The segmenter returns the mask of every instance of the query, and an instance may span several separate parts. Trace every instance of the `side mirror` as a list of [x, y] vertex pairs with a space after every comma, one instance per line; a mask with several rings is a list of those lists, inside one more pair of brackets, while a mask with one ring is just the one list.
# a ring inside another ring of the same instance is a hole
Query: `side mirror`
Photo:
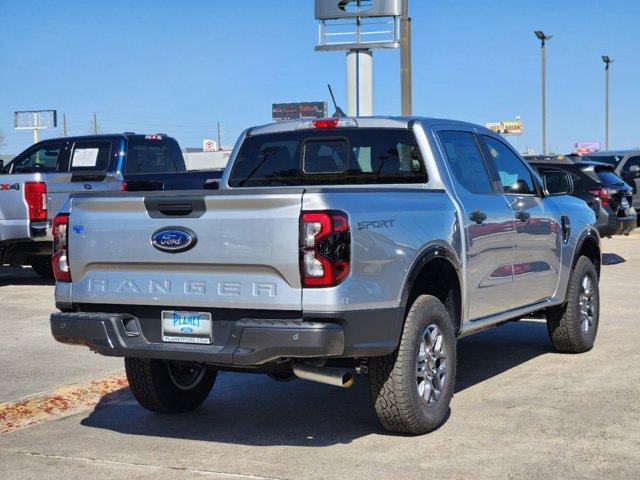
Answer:
[[542, 175], [545, 193], [550, 196], [564, 195], [573, 193], [573, 183], [571, 178], [568, 173], [561, 171], [549, 171]]

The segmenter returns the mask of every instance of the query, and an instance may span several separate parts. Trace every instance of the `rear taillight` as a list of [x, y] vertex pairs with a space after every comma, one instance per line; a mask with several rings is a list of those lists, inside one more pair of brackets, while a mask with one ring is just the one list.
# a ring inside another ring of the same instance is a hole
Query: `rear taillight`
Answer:
[[319, 211], [301, 213], [300, 246], [300, 262], [302, 282], [304, 287], [331, 287], [340, 283], [348, 276], [350, 269], [350, 233], [347, 215], [343, 212], [329, 211]]
[[25, 182], [24, 190], [25, 194], [25, 199], [28, 207], [29, 221], [47, 221], [47, 187], [45, 182]]
[[121, 190], [122, 192], [126, 192], [128, 187], [126, 181], [122, 181], [121, 184]]
[[53, 219], [52, 229], [52, 233], [54, 241], [54, 252], [52, 258], [52, 264], [55, 280], [63, 282], [71, 282], [71, 275], [69, 266], [68, 245], [68, 228], [69, 214], [59, 214]]
[[611, 189], [604, 187], [594, 189], [589, 189], [589, 193], [600, 200], [601, 205], [605, 207], [608, 206], [612, 198], [612, 195], [616, 193], [616, 189]]

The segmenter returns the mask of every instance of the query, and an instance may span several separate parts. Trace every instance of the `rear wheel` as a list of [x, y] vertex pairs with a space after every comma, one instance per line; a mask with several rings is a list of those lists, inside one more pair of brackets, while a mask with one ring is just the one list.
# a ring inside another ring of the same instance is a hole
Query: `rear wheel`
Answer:
[[193, 410], [202, 404], [210, 392], [217, 376], [217, 372], [197, 364], [185, 362], [172, 362], [154, 359], [125, 358], [125, 366], [130, 388], [134, 396], [140, 405], [149, 410], [160, 413], [181, 413]]
[[52, 266], [51, 261], [51, 257], [49, 256], [37, 255], [39, 256], [33, 256], [31, 260], [31, 266], [34, 271], [40, 276], [47, 279], [54, 279], [54, 275]]
[[443, 304], [435, 297], [428, 295], [422, 295], [416, 299], [408, 313], [398, 349], [390, 355], [371, 359], [369, 371], [370, 391], [375, 410], [381, 423], [386, 429], [396, 432], [412, 434], [424, 434], [437, 428], [446, 420], [454, 388], [456, 371], [456, 340], [453, 327], [448, 313]]
[[558, 352], [581, 353], [590, 350], [594, 344], [599, 322], [599, 292], [597, 272], [592, 262], [586, 256], [581, 256], [575, 266], [570, 278], [567, 301], [563, 306], [547, 309], [547, 328], [553, 345]]

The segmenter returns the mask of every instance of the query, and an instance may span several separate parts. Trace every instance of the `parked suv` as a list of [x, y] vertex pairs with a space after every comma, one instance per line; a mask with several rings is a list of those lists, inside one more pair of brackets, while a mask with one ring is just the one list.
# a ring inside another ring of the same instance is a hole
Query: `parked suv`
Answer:
[[53, 278], [50, 261], [52, 249], [51, 221], [70, 194], [81, 192], [91, 194], [110, 192], [150, 190], [176, 190], [217, 188], [221, 171], [204, 171], [186, 172], [185, 163], [178, 143], [172, 138], [162, 134], [144, 135], [126, 133], [114, 135], [100, 135], [51, 139], [40, 142], [28, 148], [0, 171], [0, 264], [30, 264], [37, 273], [48, 278]]
[[619, 151], [610, 151], [594, 152], [582, 157], [585, 160], [591, 160], [609, 164], [613, 166], [615, 173], [628, 183], [633, 188], [633, 194], [632, 205], [637, 211], [640, 210], [640, 150], [623, 150]]
[[280, 379], [299, 377], [342, 387], [352, 386], [356, 373], [367, 374], [374, 408], [382, 425], [392, 431], [419, 434], [435, 429], [446, 420], [455, 385], [457, 338], [533, 314], [546, 316], [551, 343], [561, 352], [585, 352], [593, 347], [598, 327], [600, 248], [594, 213], [583, 201], [568, 195], [570, 176], [556, 171], [546, 184], [502, 137], [481, 126], [456, 121], [420, 118], [364, 117], [282, 122], [245, 130], [236, 146], [217, 192], [151, 192], [72, 197], [54, 221], [56, 305], [62, 312], [51, 314], [51, 333], [60, 342], [85, 346], [101, 354], [124, 357], [130, 388], [141, 406], [159, 413], [185, 412], [197, 408], [208, 395], [220, 370], [267, 373]]
[[560, 156], [530, 156], [524, 157], [542, 174], [551, 173], [555, 171], [563, 171], [570, 174], [573, 182], [573, 195], [585, 201], [596, 213], [598, 229], [601, 236], [609, 236], [622, 234], [627, 235], [637, 226], [637, 214], [635, 208], [631, 205], [632, 199], [632, 188], [613, 172], [613, 166], [595, 161], [583, 160], [578, 156]]

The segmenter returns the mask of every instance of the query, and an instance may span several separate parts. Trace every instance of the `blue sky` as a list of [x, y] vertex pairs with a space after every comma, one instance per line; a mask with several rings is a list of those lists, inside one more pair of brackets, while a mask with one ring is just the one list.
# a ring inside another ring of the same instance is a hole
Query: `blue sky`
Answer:
[[[0, 130], [5, 136], [4, 153], [16, 153], [31, 144], [31, 132], [12, 130], [13, 110], [54, 108], [67, 116], [70, 134], [88, 134], [91, 115], [96, 112], [102, 132], [164, 132], [176, 137], [183, 146], [201, 146], [202, 138], [215, 138], [215, 121], [223, 123], [223, 145], [232, 145], [243, 127], [270, 122], [271, 102], [329, 100], [325, 84], [331, 81], [340, 103], [345, 106], [345, 54], [313, 52], [318, 32], [313, 15], [313, 0], [169, 1], [111, 0], [107, 2], [0, 0]], [[640, 147], [640, 28], [640, 2], [633, 0], [449, 0], [410, 0], [413, 23], [414, 114], [459, 119], [480, 123], [512, 119], [519, 114], [525, 123], [525, 136], [509, 138], [520, 149], [540, 149], [540, 109], [539, 44], [532, 31], [540, 29], [555, 36], [548, 44], [548, 148], [565, 153], [575, 141], [604, 141], [604, 74], [601, 54], [616, 58], [612, 67], [611, 148]], [[374, 114], [400, 114], [399, 51], [377, 51], [374, 56]], [[41, 139], [57, 135], [58, 131], [41, 131]]]

